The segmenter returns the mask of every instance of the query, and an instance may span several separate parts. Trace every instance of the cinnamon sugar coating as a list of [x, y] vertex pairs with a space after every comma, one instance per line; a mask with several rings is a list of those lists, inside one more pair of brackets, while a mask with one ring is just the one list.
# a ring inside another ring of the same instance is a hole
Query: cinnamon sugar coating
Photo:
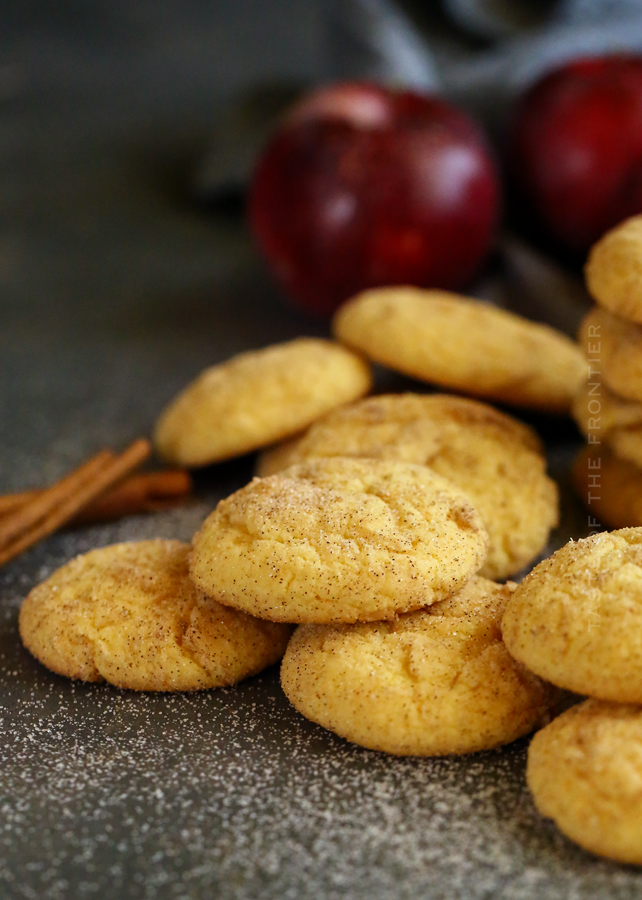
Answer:
[[605, 234], [591, 249], [585, 269], [587, 286], [592, 296], [602, 307], [623, 318], [642, 324], [642, 216], [638, 215], [629, 218]]
[[445, 291], [403, 287], [387, 287], [365, 291], [343, 305], [335, 315], [333, 326], [335, 336], [347, 345], [361, 352], [374, 361], [424, 381], [482, 398], [564, 414], [587, 373], [578, 344], [553, 328], [524, 318], [490, 304]]
[[527, 781], [536, 804], [542, 814], [553, 819], [564, 834], [590, 852], [621, 862], [642, 865], [642, 710], [639, 706], [618, 704], [590, 699], [564, 712], [535, 736], [528, 749]]
[[502, 620], [502, 631], [508, 651], [532, 671], [554, 684], [577, 693], [620, 702], [642, 703], [642, 527], [631, 527], [612, 532], [600, 533], [578, 541], [571, 541], [537, 566], [519, 585], [508, 604]]
[[401, 616], [393, 621], [341, 626], [308, 625], [299, 627], [290, 641], [281, 666], [281, 684], [290, 701], [303, 715], [353, 742], [372, 749], [400, 755], [440, 755], [468, 753], [505, 744], [549, 721], [549, 708], [558, 693], [511, 658], [501, 639], [500, 618], [514, 584], [499, 585], [476, 576], [458, 593], [427, 608]]
[[622, 398], [638, 401], [642, 400], [642, 325], [622, 319], [605, 309], [594, 307], [585, 317], [581, 324], [578, 339], [583, 350], [589, 358], [597, 359], [599, 363], [593, 363], [600, 373], [591, 380], [602, 379], [611, 390]]
[[155, 448], [162, 458], [173, 463], [190, 467], [202, 466], [244, 454], [295, 434], [332, 409], [366, 394], [371, 388], [371, 374], [369, 365], [354, 353], [331, 341], [311, 338], [299, 339], [240, 354], [225, 362], [207, 369], [168, 405], [157, 422], [154, 435]]
[[546, 474], [546, 464], [540, 442], [533, 429], [484, 403], [451, 395], [435, 394], [425, 395], [406, 394], [370, 397], [334, 411], [312, 425], [304, 435], [264, 452], [259, 460], [258, 475], [268, 475], [303, 461], [333, 456], [364, 457], [399, 460], [427, 466], [459, 487], [467, 494], [480, 514], [489, 534], [489, 549], [481, 574], [490, 578], [503, 579], [519, 571], [541, 552], [558, 518], [558, 492], [555, 484]]
[[488, 539], [479, 515], [462, 491], [425, 467], [385, 460], [351, 459], [337, 457], [294, 466], [277, 475], [255, 480], [219, 504], [194, 538], [190, 570], [196, 585], [220, 602], [270, 620], [288, 622], [350, 622], [383, 619], [436, 602], [462, 587], [484, 562]]
[[260, 621], [220, 605], [194, 587], [188, 576], [188, 546], [176, 541], [152, 540], [108, 546], [75, 558], [30, 592], [20, 610], [19, 631], [26, 648], [43, 664], [56, 673], [85, 681], [107, 681], [119, 687], [136, 690], [172, 691], [200, 689], [232, 684], [280, 660], [291, 631], [286, 627]]

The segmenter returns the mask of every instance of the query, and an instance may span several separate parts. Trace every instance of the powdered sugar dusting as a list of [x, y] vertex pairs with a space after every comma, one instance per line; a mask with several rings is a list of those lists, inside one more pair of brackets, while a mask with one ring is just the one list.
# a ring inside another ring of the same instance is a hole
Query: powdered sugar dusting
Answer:
[[[16, 626], [17, 608], [26, 590], [65, 559], [71, 535], [61, 535], [39, 548], [21, 565], [9, 566], [0, 577], [4, 602], [0, 638], [2, 705], [0, 876], [4, 896], [62, 898], [76, 897], [161, 898], [250, 897], [407, 898], [428, 897], [473, 898], [634, 897], [642, 886], [642, 874], [592, 858], [566, 840], [536, 813], [524, 784], [525, 740], [501, 751], [447, 759], [396, 758], [354, 747], [302, 718], [287, 704], [275, 669], [234, 688], [179, 695], [135, 694], [100, 685], [75, 684], [43, 670], [19, 645]], [[179, 534], [207, 511], [205, 506], [177, 513], [92, 530], [73, 537], [75, 551], [85, 539], [92, 545], [118, 540], [122, 530]]]

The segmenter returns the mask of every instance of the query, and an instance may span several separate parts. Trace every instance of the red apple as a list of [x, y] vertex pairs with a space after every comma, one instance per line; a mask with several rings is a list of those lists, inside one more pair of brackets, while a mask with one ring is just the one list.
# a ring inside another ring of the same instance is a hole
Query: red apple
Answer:
[[511, 124], [510, 161], [515, 180], [530, 213], [534, 211], [550, 236], [570, 250], [583, 254], [608, 229], [630, 215], [642, 212], [642, 58], [615, 56], [574, 61], [548, 74], [528, 91], [517, 104]]
[[495, 166], [480, 128], [466, 115], [439, 99], [406, 91], [397, 92], [368, 83], [342, 83], [316, 91], [294, 107], [281, 124], [258, 162], [249, 197], [250, 224], [266, 257], [286, 291], [299, 306], [324, 315], [332, 312], [348, 297], [366, 287], [399, 283], [455, 289], [465, 286], [492, 246], [498, 221], [499, 189]]

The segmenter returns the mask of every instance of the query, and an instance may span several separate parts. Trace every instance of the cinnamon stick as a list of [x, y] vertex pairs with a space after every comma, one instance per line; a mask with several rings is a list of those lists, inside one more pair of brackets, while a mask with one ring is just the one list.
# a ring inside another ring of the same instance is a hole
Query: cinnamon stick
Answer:
[[33, 499], [36, 496], [42, 494], [42, 490], [33, 490], [24, 492], [16, 493], [0, 496], [0, 517], [13, 512], [25, 504], [29, 500]]
[[14, 515], [7, 519], [0, 520], [0, 547], [4, 547], [51, 513], [58, 506], [68, 498], [78, 493], [83, 485], [91, 484], [98, 474], [102, 470], [114, 459], [110, 451], [102, 450], [87, 462], [57, 483], [20, 507]]
[[[146, 472], [129, 476], [92, 501], [69, 521], [68, 526], [84, 525], [109, 521], [121, 518], [128, 515], [157, 511], [175, 506], [184, 497], [191, 493], [193, 486], [191, 477], [187, 471], [179, 469], [156, 472]], [[29, 491], [0, 496], [0, 521], [4, 515], [14, 514], [16, 510], [44, 492], [38, 489]]]
[[151, 444], [145, 439], [138, 439], [119, 456], [112, 457], [107, 450], [102, 452], [58, 483], [27, 503], [4, 523], [3, 535], [14, 535], [0, 543], [0, 565], [4, 564], [65, 524], [93, 500], [140, 465], [151, 454]]
[[124, 516], [147, 512], [153, 512], [172, 507], [192, 491], [193, 485], [191, 477], [186, 470], [164, 470], [166, 471], [143, 473], [131, 476], [100, 496], [77, 514], [70, 523], [74, 525], [108, 521], [118, 519]]

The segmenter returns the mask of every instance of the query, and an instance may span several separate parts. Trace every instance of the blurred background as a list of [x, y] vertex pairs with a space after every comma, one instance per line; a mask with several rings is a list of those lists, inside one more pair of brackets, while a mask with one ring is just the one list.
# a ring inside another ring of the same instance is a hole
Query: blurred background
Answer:
[[[243, 217], [244, 190], [256, 156], [283, 105], [312, 85], [347, 77], [370, 78], [437, 91], [480, 117], [499, 147], [506, 113], [516, 93], [554, 63], [587, 52], [635, 49], [642, 43], [640, 3], [621, 0], [407, 0], [173, 0], [7, 0], [0, 6], [0, 379], [1, 468], [11, 488], [47, 480], [100, 440], [112, 443], [150, 428], [163, 404], [200, 369], [237, 351], [304, 333], [327, 333], [327, 324], [289, 309], [253, 245]], [[582, 303], [568, 314], [565, 304], [543, 311], [520, 290], [527, 312], [572, 331]], [[491, 280], [470, 289], [495, 300], [498, 288]]]
[[499, 133], [504, 110], [515, 92], [554, 60], [595, 49], [624, 49], [642, 43], [639, 3], [620, 0], [476, 0], [411, 0], [398, 4], [382, 0], [144, 0], [133, 4], [118, 0], [5, 0], [0, 9], [0, 309], [5, 327], [10, 319], [55, 328], [129, 319], [133, 303], [144, 320], [146, 304], [153, 304], [158, 322], [167, 317], [175, 327], [189, 315], [206, 314], [218, 286], [238, 279], [249, 289], [259, 266], [239, 217], [231, 216], [258, 147], [283, 102], [307, 86], [342, 77], [373, 77], [437, 90], [474, 112]]

